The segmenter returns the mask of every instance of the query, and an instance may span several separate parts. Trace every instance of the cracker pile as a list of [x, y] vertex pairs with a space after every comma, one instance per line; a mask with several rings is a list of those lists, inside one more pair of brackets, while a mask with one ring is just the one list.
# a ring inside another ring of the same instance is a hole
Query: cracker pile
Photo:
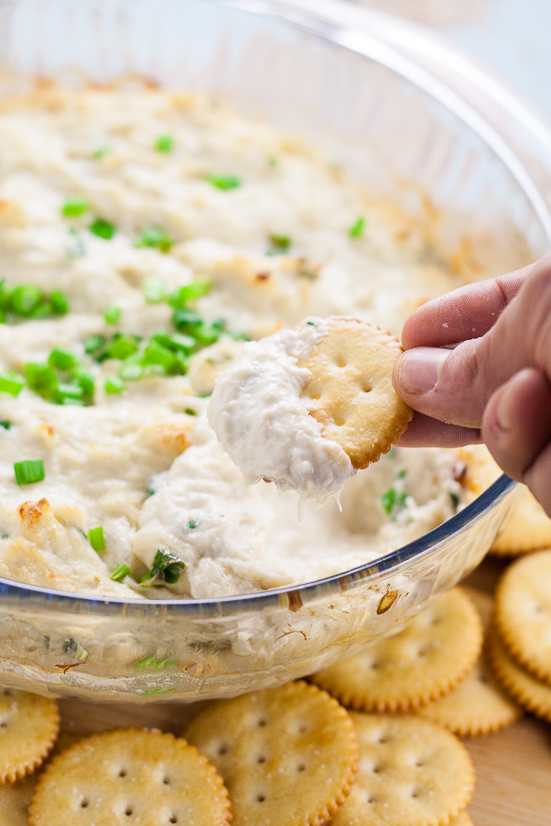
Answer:
[[55, 743], [59, 722], [55, 701], [7, 688], [0, 691], [0, 826], [117, 826], [121, 824], [151, 826], [192, 822], [196, 826], [358, 826], [473, 826], [466, 809], [474, 790], [475, 772], [467, 751], [456, 735], [471, 736], [495, 731], [517, 720], [524, 708], [551, 722], [551, 550], [522, 556], [505, 570], [494, 599], [477, 591], [455, 588], [435, 601], [398, 634], [375, 643], [369, 650], [302, 681], [207, 704], [179, 737], [156, 730], [128, 728], [81, 738], [63, 733]]

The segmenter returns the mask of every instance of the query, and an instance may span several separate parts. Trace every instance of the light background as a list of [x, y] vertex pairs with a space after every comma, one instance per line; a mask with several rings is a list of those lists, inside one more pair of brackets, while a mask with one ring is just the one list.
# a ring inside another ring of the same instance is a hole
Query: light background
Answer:
[[403, 16], [413, 21], [436, 29], [454, 43], [470, 53], [504, 79], [526, 99], [530, 100], [546, 117], [551, 126], [551, 0], [357, 0], [358, 4], [380, 11]]

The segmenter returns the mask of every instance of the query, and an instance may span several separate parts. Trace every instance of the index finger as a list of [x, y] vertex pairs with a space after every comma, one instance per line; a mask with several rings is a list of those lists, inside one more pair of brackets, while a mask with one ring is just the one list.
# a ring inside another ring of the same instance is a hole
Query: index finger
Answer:
[[503, 276], [467, 285], [430, 301], [420, 307], [407, 319], [402, 332], [402, 342], [405, 350], [419, 347], [442, 347], [484, 335], [493, 325], [501, 313], [518, 292], [527, 277], [537, 268], [551, 266], [551, 255], [526, 267]]

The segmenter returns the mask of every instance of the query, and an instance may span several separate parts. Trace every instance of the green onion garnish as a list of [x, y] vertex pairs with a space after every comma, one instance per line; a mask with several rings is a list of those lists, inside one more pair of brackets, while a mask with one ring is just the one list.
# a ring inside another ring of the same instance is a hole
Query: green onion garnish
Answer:
[[112, 152], [114, 148], [108, 145], [106, 145], [99, 148], [93, 152], [93, 157], [99, 159]]
[[60, 315], [65, 315], [69, 312], [70, 308], [69, 302], [66, 295], [61, 291], [53, 290], [50, 295], [50, 303], [53, 314]]
[[97, 359], [98, 354], [103, 352], [106, 341], [106, 337], [100, 334], [95, 334], [97, 335], [92, 335], [86, 338], [84, 342], [84, 350], [86, 354], [91, 355]]
[[454, 492], [449, 492], [450, 497], [454, 513], [457, 513], [460, 502], [460, 497]]
[[0, 372], [0, 392], [6, 392], [14, 396], [18, 396], [20, 392], [26, 384], [24, 377], [20, 374], [9, 370], [8, 371]]
[[173, 352], [154, 340], [150, 340], [145, 348], [142, 361], [144, 365], [160, 365], [163, 369], [165, 373], [170, 373], [173, 368], [176, 368], [177, 361]]
[[137, 381], [143, 377], [144, 369], [141, 356], [131, 356], [124, 361], [118, 372], [119, 377], [124, 381]]
[[397, 473], [397, 479], [404, 479], [407, 474], [407, 470], [404, 468]]
[[141, 669], [154, 668], [157, 670], [161, 670], [166, 667], [177, 666], [178, 662], [175, 658], [169, 657], [163, 659], [157, 662], [155, 655], [144, 659], [136, 664], [135, 669]]
[[189, 416], [197, 416], [197, 411], [192, 408], [188, 408], [185, 408], [184, 412]]
[[10, 430], [11, 428], [11, 421], [9, 420], [3, 420], [1, 421], [0, 422], [0, 427], [4, 428], [6, 430]]
[[54, 348], [49, 355], [48, 360], [49, 365], [63, 371], [67, 371], [74, 367], [78, 364], [78, 359], [71, 351], [61, 348]]
[[292, 244], [292, 240], [289, 236], [276, 234], [272, 234], [268, 237], [272, 246], [282, 251], [286, 251], [290, 248]]
[[173, 151], [174, 145], [174, 139], [172, 135], [168, 134], [165, 134], [158, 136], [154, 144], [155, 150], [159, 152], [168, 154]]
[[52, 367], [46, 364], [36, 363], [26, 363], [25, 370], [29, 386], [35, 393], [46, 399], [51, 399], [58, 385], [57, 375]]
[[123, 380], [116, 376], [105, 379], [104, 388], [105, 392], [110, 395], [117, 394], [125, 390], [126, 385]]
[[14, 464], [14, 470], [17, 483], [20, 486], [41, 481], [45, 478], [45, 472], [42, 458], [37, 460], [25, 460]]
[[104, 536], [103, 529], [102, 525], [89, 530], [89, 540], [92, 547], [95, 551], [99, 553], [105, 550], [106, 546]]
[[158, 578], [169, 584], [177, 583], [187, 564], [181, 559], [167, 550], [157, 549], [148, 577], [148, 581]]
[[391, 487], [381, 496], [379, 500], [385, 512], [389, 515], [402, 509], [405, 505], [407, 497], [407, 493], [404, 491], [398, 493], [394, 487]]
[[35, 309], [42, 302], [42, 294], [40, 290], [33, 285], [19, 285], [13, 289], [10, 295], [9, 302], [9, 309], [23, 317], [30, 317]]
[[112, 574], [111, 573], [110, 579], [117, 582], [122, 583], [125, 577], [129, 575], [131, 571], [130, 567], [127, 564], [123, 563], [116, 567]]
[[212, 288], [212, 281], [196, 281], [181, 287], [170, 293], [167, 300], [170, 306], [176, 309], [183, 309], [189, 301], [197, 299], [209, 293]]
[[139, 339], [129, 334], [123, 334], [113, 339], [113, 340], [107, 347], [105, 351], [105, 357], [124, 360], [137, 352], [139, 345]]
[[104, 318], [107, 323], [113, 325], [117, 324], [122, 314], [122, 309], [117, 306], [109, 306], [104, 312]]
[[176, 241], [163, 229], [159, 227], [153, 226], [143, 231], [134, 244], [135, 248], [148, 247], [157, 248], [164, 253], [168, 253]]
[[142, 292], [145, 302], [151, 304], [156, 304], [161, 302], [164, 300], [166, 292], [166, 286], [164, 280], [157, 276], [153, 275], [147, 278], [142, 285]]
[[86, 368], [79, 365], [71, 372], [69, 378], [71, 383], [79, 385], [82, 389], [83, 395], [86, 399], [92, 400], [95, 389], [95, 379], [93, 374]]
[[278, 165], [278, 161], [277, 157], [273, 156], [270, 156], [267, 158], [267, 162], [270, 167], [274, 167]]
[[348, 232], [350, 238], [355, 239], [360, 239], [363, 235], [365, 230], [366, 224], [366, 220], [364, 217], [360, 216], [354, 223], [350, 228]]
[[66, 200], [63, 205], [61, 211], [63, 217], [77, 217], [83, 215], [89, 208], [89, 203], [86, 198], [77, 196]]
[[230, 175], [212, 174], [205, 177], [205, 180], [213, 186], [221, 190], [226, 191], [238, 188], [242, 185], [241, 179], [235, 176]]
[[113, 224], [103, 219], [98, 218], [91, 223], [88, 228], [90, 232], [105, 240], [109, 240], [116, 234], [116, 226]]

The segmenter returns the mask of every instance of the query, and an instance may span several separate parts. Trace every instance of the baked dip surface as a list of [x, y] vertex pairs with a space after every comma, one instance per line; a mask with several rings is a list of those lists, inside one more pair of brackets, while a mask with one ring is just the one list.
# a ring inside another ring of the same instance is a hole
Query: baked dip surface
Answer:
[[366, 563], [420, 536], [452, 515], [468, 496], [459, 480], [465, 468], [456, 451], [396, 449], [346, 482], [340, 501], [317, 506], [262, 482], [250, 485], [220, 446], [206, 419], [206, 406], [216, 378], [250, 339], [258, 339], [310, 316], [349, 315], [372, 322], [399, 336], [405, 317], [422, 302], [462, 283], [432, 247], [423, 221], [404, 217], [395, 207], [357, 187], [310, 145], [227, 111], [214, 100], [179, 96], [156, 90], [63, 92], [53, 88], [1, 104], [0, 126], [0, 306], [4, 323], [0, 327], [0, 576], [54, 589], [121, 598], [219, 597], [315, 580]]

